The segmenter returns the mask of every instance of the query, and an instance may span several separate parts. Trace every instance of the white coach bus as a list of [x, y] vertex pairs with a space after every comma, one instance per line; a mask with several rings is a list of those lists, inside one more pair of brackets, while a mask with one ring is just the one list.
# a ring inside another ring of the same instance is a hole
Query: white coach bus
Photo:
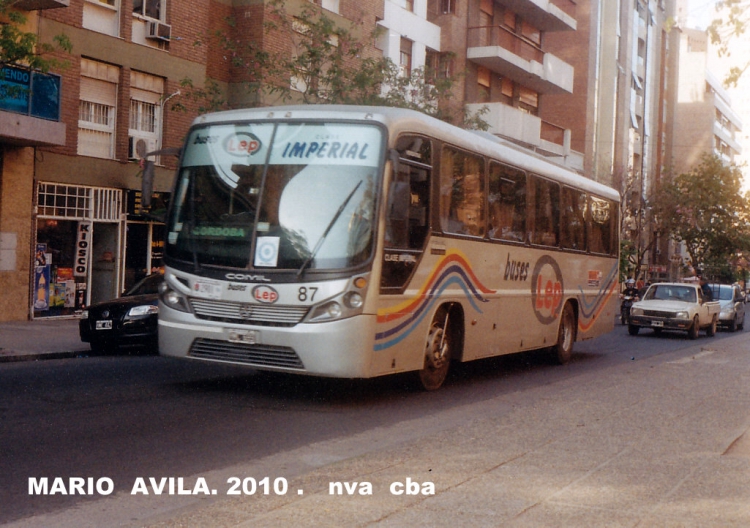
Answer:
[[162, 355], [317, 376], [363, 378], [410, 371], [421, 386], [431, 391], [443, 385], [450, 363], [547, 347], [559, 362], [568, 362], [575, 341], [598, 336], [613, 329], [617, 298], [619, 197], [616, 191], [485, 133], [469, 132], [413, 111], [393, 108], [315, 105], [228, 111], [201, 116], [194, 121], [182, 151], [166, 224], [165, 273], [159, 312], [159, 348]]

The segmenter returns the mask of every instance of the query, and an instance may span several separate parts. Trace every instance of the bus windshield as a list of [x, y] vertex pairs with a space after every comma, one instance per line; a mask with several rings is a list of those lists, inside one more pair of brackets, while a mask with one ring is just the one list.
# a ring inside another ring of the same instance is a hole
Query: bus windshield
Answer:
[[167, 224], [166, 256], [202, 266], [217, 266], [250, 269], [277, 269], [302, 271], [306, 269], [337, 269], [354, 267], [368, 260], [373, 250], [374, 213], [382, 154], [383, 134], [377, 126], [339, 123], [263, 123], [215, 124], [193, 129], [187, 139]]

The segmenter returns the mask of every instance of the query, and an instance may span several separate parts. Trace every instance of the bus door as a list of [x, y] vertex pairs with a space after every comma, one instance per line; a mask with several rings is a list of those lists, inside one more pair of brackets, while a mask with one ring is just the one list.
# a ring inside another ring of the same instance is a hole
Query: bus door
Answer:
[[[399, 139], [396, 147], [391, 154], [392, 164], [395, 170], [388, 190], [386, 227], [380, 287], [380, 294], [386, 296], [403, 294], [416, 270], [424, 251], [430, 230], [429, 222], [430, 214], [430, 193], [432, 173], [432, 155], [431, 140], [416, 136], [404, 136]], [[403, 361], [397, 361], [397, 347], [387, 349], [388, 353], [375, 354], [373, 361], [374, 372], [382, 372], [391, 369], [393, 364], [403, 365]], [[388, 299], [381, 306], [398, 304], [398, 300]]]

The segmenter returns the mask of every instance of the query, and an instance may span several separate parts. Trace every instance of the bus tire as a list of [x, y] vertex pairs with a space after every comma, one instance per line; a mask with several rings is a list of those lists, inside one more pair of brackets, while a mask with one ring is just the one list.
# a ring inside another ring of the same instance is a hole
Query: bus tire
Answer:
[[557, 342], [553, 349], [557, 363], [563, 365], [568, 363], [571, 359], [573, 347], [576, 339], [576, 329], [577, 325], [575, 312], [571, 303], [566, 303], [563, 309], [560, 321], [558, 332]]
[[447, 376], [451, 360], [454, 353], [453, 349], [456, 344], [454, 335], [450, 328], [450, 312], [445, 308], [440, 308], [434, 316], [426, 341], [424, 352], [424, 367], [417, 372], [418, 385], [424, 390], [429, 391], [436, 390], [441, 387]]

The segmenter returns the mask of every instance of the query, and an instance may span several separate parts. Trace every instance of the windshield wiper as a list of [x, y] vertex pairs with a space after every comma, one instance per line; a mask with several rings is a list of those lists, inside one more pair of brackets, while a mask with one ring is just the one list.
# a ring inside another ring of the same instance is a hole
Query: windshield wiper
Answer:
[[297, 273], [298, 278], [314, 259], [327, 236], [332, 228], [355, 193], [363, 182], [361, 179], [342, 203], [329, 223], [307, 259], [303, 262]]

